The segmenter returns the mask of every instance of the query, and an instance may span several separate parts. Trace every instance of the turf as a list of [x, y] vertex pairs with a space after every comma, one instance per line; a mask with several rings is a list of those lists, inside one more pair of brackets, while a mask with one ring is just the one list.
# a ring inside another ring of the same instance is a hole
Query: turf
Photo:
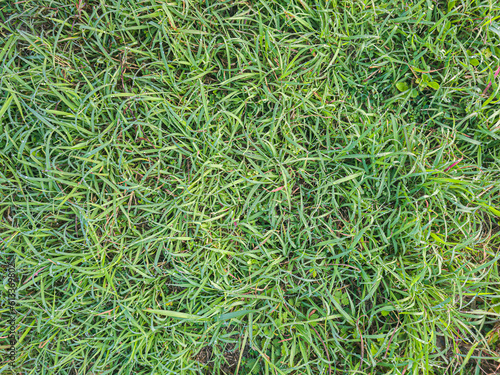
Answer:
[[[17, 358], [13, 366], [21, 374], [491, 374], [499, 369], [500, 145], [500, 5], [494, 1], [291, 0], [253, 1], [0, 0], [0, 261], [3, 267], [15, 259], [17, 272]], [[8, 332], [7, 283], [3, 280], [0, 337]]]

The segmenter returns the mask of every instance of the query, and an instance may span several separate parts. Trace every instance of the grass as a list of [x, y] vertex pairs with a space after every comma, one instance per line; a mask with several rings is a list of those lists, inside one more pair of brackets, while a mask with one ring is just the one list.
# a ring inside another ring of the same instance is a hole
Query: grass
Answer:
[[[494, 0], [434, 1], [310, 1], [302, 0], [252, 1], [0, 0], [0, 256], [2, 267], [15, 259], [18, 276], [17, 372], [25, 374], [490, 374], [499, 370], [500, 256], [500, 85], [495, 74], [500, 64], [500, 7]], [[8, 309], [2, 298], [0, 337], [8, 331]], [[3, 298], [9, 286], [2, 284]]]

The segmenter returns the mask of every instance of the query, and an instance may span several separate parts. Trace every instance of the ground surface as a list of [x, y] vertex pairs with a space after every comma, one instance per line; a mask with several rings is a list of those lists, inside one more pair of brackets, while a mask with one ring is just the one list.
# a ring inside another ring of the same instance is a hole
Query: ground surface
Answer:
[[[17, 369], [24, 374], [448, 374], [489, 374], [497, 370], [500, 294], [498, 265], [500, 241], [500, 77], [495, 77], [500, 58], [500, 6], [494, 1], [252, 1], [0, 0], [0, 257], [3, 268], [15, 258], [18, 278]], [[0, 337], [7, 331], [8, 310], [3, 298]], [[4, 279], [1, 290], [5, 297], [8, 286]]]

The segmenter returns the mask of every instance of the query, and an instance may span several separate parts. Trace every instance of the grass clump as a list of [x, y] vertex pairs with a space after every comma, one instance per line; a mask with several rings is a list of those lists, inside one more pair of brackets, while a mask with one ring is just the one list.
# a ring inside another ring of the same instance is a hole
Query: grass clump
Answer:
[[[500, 207], [499, 86], [495, 74], [500, 63], [500, 6], [492, 1], [259, 1], [213, 1], [31, 0], [16, 2], [0, 0], [0, 199], [1, 264], [6, 265], [15, 257], [18, 271], [18, 370], [30, 374], [482, 374], [498, 372]], [[7, 308], [2, 306], [2, 321], [7, 323]]]

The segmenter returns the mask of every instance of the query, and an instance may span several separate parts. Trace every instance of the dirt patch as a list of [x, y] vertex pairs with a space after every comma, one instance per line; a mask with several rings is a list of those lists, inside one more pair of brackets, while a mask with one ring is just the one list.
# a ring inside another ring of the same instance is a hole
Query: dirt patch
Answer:
[[[237, 344], [227, 344], [223, 349], [221, 345], [216, 345], [216, 347], [208, 346], [204, 346], [198, 353], [194, 358], [197, 362], [210, 368], [212, 368], [216, 357], [221, 354], [224, 358], [224, 362], [220, 368], [224, 374], [233, 375], [236, 371], [241, 351], [237, 348]], [[248, 357], [249, 346], [247, 345], [243, 350], [242, 359]], [[241, 367], [240, 372], [241, 374]]]
[[212, 350], [211, 346], [204, 346], [200, 351], [194, 358], [196, 361], [204, 365], [206, 365], [212, 362]]
[[500, 231], [500, 226], [496, 220], [495, 219], [491, 219], [490, 215], [484, 212], [482, 212], [481, 223], [482, 221], [481, 230], [482, 237], [488, 239]]
[[[500, 374], [500, 363], [493, 359], [487, 359], [485, 358], [498, 357], [499, 354], [494, 352], [479, 349], [475, 349], [468, 365], [471, 366], [471, 365], [475, 368], [477, 363], [479, 362], [479, 366], [483, 374]], [[471, 347], [470, 345], [466, 346], [460, 346], [460, 352], [465, 356], [469, 351]], [[482, 358], [480, 361], [477, 357]]]
[[[499, 357], [499, 353], [483, 348], [474, 349], [470, 359], [465, 368], [471, 369], [475, 368], [478, 364], [482, 374], [489, 375], [500, 374], [500, 363], [493, 358]], [[460, 356], [459, 365], [463, 359], [469, 352], [472, 347], [472, 344], [459, 344], [457, 349], [453, 349], [453, 345], [442, 336], [437, 336], [437, 345], [440, 350], [448, 347], [447, 351], [443, 353], [445, 362], [450, 363], [457, 360]]]

